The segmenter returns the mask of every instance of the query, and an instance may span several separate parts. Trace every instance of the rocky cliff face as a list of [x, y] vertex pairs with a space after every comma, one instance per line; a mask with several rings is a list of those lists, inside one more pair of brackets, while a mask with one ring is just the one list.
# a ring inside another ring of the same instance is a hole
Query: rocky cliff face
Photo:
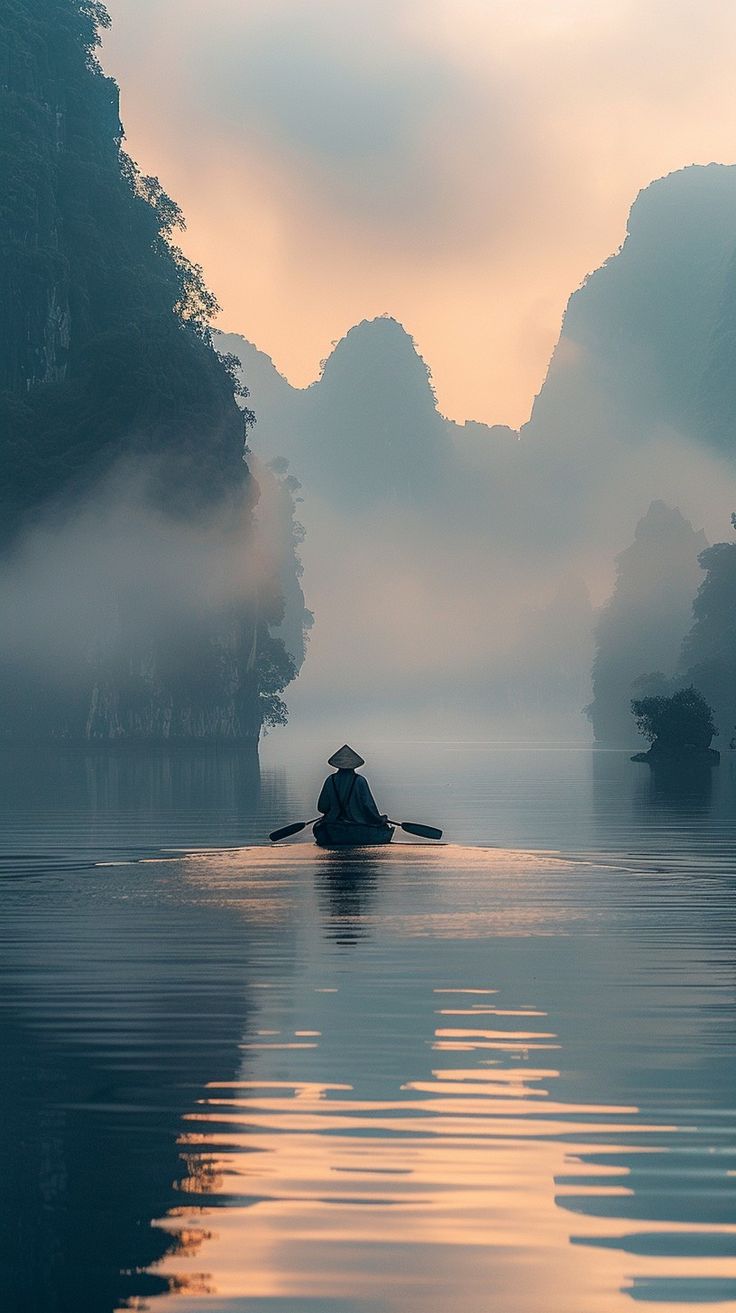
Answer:
[[[221, 338], [221, 345], [238, 357], [259, 418], [251, 442], [267, 458], [283, 452], [305, 487], [305, 511], [311, 548], [320, 532], [331, 535], [311, 567], [325, 595], [316, 601], [318, 616], [337, 608], [330, 571], [336, 555], [351, 562], [351, 576], [370, 589], [381, 574], [373, 552], [357, 558], [354, 539], [359, 532], [370, 543], [394, 541], [382, 560], [383, 577], [392, 578], [397, 560], [412, 582], [411, 596], [454, 618], [449, 627], [466, 647], [481, 628], [490, 653], [497, 635], [509, 648], [487, 668], [489, 698], [504, 687], [525, 709], [540, 688], [539, 703], [590, 698], [579, 670], [590, 657], [590, 610], [581, 604], [554, 644], [544, 622], [527, 634], [525, 608], [547, 613], [561, 579], [581, 573], [596, 596], [638, 520], [636, 543], [619, 558], [623, 574], [613, 601], [601, 616], [592, 717], [598, 741], [629, 744], [635, 732], [630, 713], [633, 680], [648, 674], [674, 675], [700, 573], [696, 559], [706, 542], [683, 516], [711, 531], [736, 488], [736, 367], [736, 166], [689, 167], [651, 184], [635, 199], [624, 244], [570, 299], [557, 348], [528, 424], [518, 434], [499, 426], [453, 423], [438, 412], [427, 367], [403, 326], [386, 317], [357, 325], [334, 347], [317, 381], [306, 389], [292, 388], [264, 354], [240, 337]], [[578, 673], [567, 691], [546, 677], [545, 664]], [[387, 648], [398, 647], [394, 628], [382, 636]], [[471, 595], [460, 603], [461, 589], [473, 580]], [[538, 669], [529, 654], [540, 650]]]
[[[245, 422], [234, 396], [235, 379], [214, 349], [207, 325], [216, 305], [197, 268], [187, 261], [172, 239], [182, 215], [154, 178], [143, 177], [123, 151], [117, 89], [95, 60], [99, 31], [109, 20], [98, 0], [16, 0], [0, 12], [0, 456], [4, 470], [0, 501], [0, 601], [5, 608], [0, 658], [3, 673], [0, 733], [100, 738], [238, 738], [256, 741], [263, 720], [284, 718], [279, 693], [294, 674], [294, 663], [271, 630], [283, 621], [282, 560], [272, 560], [258, 539], [254, 508], [260, 494], [245, 461]], [[79, 522], [101, 498], [119, 524], [126, 514], [137, 529], [120, 534], [113, 547], [103, 525], [89, 532], [81, 557]], [[47, 593], [46, 613], [29, 614], [29, 600]], [[89, 603], [80, 626], [71, 618], [84, 611], [78, 595], [85, 590]], [[141, 559], [141, 525], [150, 555]], [[68, 616], [58, 596], [69, 596]]]
[[736, 315], [734, 256], [736, 252], [736, 167], [712, 164], [685, 168], [655, 182], [642, 191], [632, 207], [624, 243], [570, 298], [545, 383], [534, 405], [530, 423], [521, 431], [526, 441], [542, 440], [564, 452], [577, 445], [599, 446], [610, 442], [633, 448], [663, 431], [672, 430], [703, 444], [734, 450], [733, 426], [721, 397], [714, 397], [714, 374], [727, 383], [716, 361], [724, 349], [729, 315]]
[[258, 418], [250, 442], [262, 458], [285, 457], [307, 490], [344, 509], [364, 509], [384, 500], [416, 508], [441, 495], [453, 480], [458, 455], [479, 458], [489, 472], [502, 470], [517, 444], [511, 429], [474, 423], [459, 425], [439, 413], [429, 370], [406, 329], [393, 318], [383, 317], [355, 325], [334, 347], [315, 383], [304, 389], [295, 388], [278, 372], [270, 358], [238, 334], [215, 334], [218, 349], [236, 356]]
[[5, 180], [0, 204], [1, 283], [0, 287], [0, 436], [6, 477], [2, 499], [4, 534], [15, 532], [29, 509], [94, 480], [124, 454], [155, 456], [163, 468], [158, 501], [168, 511], [178, 499], [186, 513], [230, 495], [239, 495], [249, 480], [243, 461], [243, 422], [234, 401], [232, 381], [210, 345], [206, 324], [215, 304], [200, 275], [172, 241], [182, 216], [155, 179], [142, 177], [122, 150], [117, 86], [102, 74], [95, 57], [98, 28], [105, 19], [102, 6], [80, 0], [18, 0], [0, 16], [0, 43], [5, 53], [0, 84], [0, 155]]
[[38, 38], [42, 17], [39, 5], [11, 10], [2, 21], [2, 54], [0, 58], [0, 122], [4, 184], [0, 207], [2, 230], [2, 337], [0, 341], [0, 387], [22, 397], [38, 383], [62, 381], [66, 375], [71, 326], [68, 260], [64, 257], [57, 192], [60, 164], [64, 153], [67, 119], [67, 96], [48, 59], [43, 58]]

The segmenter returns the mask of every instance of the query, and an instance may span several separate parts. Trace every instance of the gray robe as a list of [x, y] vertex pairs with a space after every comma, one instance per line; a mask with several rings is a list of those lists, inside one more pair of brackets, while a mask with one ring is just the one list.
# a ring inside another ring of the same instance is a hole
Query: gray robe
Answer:
[[387, 818], [379, 813], [367, 781], [364, 777], [351, 770], [340, 769], [327, 778], [321, 791], [317, 805], [319, 811], [327, 821], [333, 823], [343, 821], [359, 824], [377, 826], [386, 826]]

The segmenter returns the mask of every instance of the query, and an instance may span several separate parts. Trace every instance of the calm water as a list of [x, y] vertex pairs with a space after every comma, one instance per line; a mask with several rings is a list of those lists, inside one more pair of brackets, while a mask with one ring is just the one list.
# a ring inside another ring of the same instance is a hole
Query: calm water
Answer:
[[0, 1018], [3, 1161], [0, 1236], [0, 1307], [4, 1313], [109, 1313], [126, 1308], [174, 1313], [612, 1313], [644, 1302], [663, 1312], [736, 1303], [736, 777], [732, 764], [683, 782], [657, 778], [621, 754], [444, 744], [370, 744], [371, 782], [390, 813], [446, 826], [446, 846], [407, 844], [351, 856], [318, 852], [310, 843], [265, 847], [269, 828], [311, 815], [325, 744], [307, 753], [283, 735], [267, 744], [262, 774], [232, 755], [4, 756], [0, 761]]

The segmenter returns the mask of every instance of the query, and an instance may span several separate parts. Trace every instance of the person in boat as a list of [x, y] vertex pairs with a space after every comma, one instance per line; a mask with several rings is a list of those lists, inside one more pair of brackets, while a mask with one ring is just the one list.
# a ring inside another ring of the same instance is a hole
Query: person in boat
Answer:
[[336, 769], [325, 781], [316, 807], [324, 819], [315, 825], [315, 833], [320, 825], [344, 824], [368, 826], [383, 829], [389, 829], [388, 817], [379, 812], [367, 780], [361, 775], [356, 774], [357, 768], [365, 764], [364, 759], [347, 745], [343, 745], [327, 762]]

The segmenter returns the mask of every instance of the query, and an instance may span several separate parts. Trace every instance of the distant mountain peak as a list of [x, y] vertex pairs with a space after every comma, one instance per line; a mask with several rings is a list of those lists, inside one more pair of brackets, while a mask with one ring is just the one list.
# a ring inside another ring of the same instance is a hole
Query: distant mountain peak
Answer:
[[365, 341], [378, 340], [391, 344], [394, 349], [408, 347], [416, 352], [416, 348], [412, 336], [401, 322], [393, 316], [385, 313], [378, 316], [361, 320], [352, 326], [334, 345], [336, 350], [342, 343], [349, 342], [353, 345], [363, 344]]
[[347, 333], [333, 345], [331, 353], [323, 363], [321, 381], [329, 384], [334, 375], [356, 371], [358, 377], [369, 378], [373, 376], [389, 377], [400, 376], [422, 386], [431, 386], [431, 371], [421, 355], [412, 336], [400, 322], [392, 317], [386, 315], [361, 321], [349, 329]]
[[568, 301], [559, 340], [524, 434], [528, 439], [539, 435], [567, 450], [588, 443], [638, 446], [666, 430], [723, 448], [732, 447], [733, 371], [731, 360], [736, 301], [732, 293], [736, 231], [736, 165], [690, 165], [655, 181], [640, 192], [631, 208], [624, 245], [584, 280]]
[[736, 216], [736, 166], [717, 163], [692, 164], [655, 179], [639, 192], [631, 207], [627, 224], [627, 237], [642, 242], [648, 239], [653, 243], [661, 242], [663, 224], [676, 240], [684, 241], [693, 227], [702, 233], [703, 226], [722, 228], [730, 207]]
[[654, 499], [650, 504], [646, 512], [641, 518], [636, 526], [635, 537], [639, 538], [651, 534], [659, 534], [667, 532], [677, 533], [683, 531], [690, 535], [696, 532], [690, 522], [682, 513], [678, 507], [674, 507], [669, 505], [661, 499]]

